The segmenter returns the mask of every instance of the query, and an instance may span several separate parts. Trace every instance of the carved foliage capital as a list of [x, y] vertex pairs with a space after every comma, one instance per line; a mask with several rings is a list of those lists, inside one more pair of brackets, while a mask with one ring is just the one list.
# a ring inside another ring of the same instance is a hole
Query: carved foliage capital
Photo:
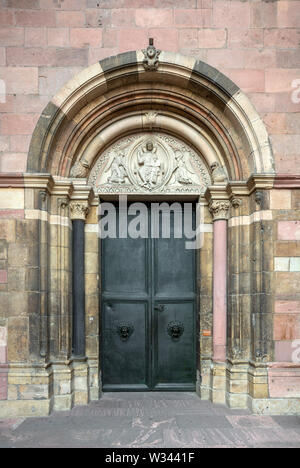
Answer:
[[86, 201], [81, 201], [75, 200], [77, 201], [71, 201], [70, 205], [71, 219], [74, 220], [85, 220], [88, 214], [89, 210], [88, 202]]
[[217, 201], [212, 201], [209, 206], [209, 210], [211, 213], [213, 217], [214, 221], [219, 220], [225, 219], [226, 221], [228, 218], [228, 214], [230, 206], [230, 202], [225, 200], [219, 200]]

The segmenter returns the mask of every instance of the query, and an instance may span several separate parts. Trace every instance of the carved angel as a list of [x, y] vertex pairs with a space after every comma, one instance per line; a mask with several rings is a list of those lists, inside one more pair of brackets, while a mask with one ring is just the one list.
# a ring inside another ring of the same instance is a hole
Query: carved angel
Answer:
[[111, 174], [107, 181], [110, 183], [125, 183], [125, 179], [127, 176], [127, 171], [125, 161], [125, 153], [123, 152], [119, 152], [112, 160], [110, 165], [109, 165], [105, 171], [106, 172], [107, 172], [111, 169]]
[[186, 157], [184, 151], [179, 151], [179, 149], [176, 153], [175, 157], [176, 163], [175, 170], [174, 170], [176, 182], [177, 182], [181, 184], [192, 184], [193, 182], [190, 177], [189, 174], [194, 174], [194, 173], [191, 169], [190, 163], [188, 162]]

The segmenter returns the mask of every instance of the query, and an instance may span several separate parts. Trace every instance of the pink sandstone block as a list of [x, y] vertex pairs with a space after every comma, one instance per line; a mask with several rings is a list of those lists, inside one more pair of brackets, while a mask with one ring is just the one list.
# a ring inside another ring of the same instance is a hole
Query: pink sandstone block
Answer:
[[199, 32], [199, 47], [202, 48], [210, 48], [215, 49], [222, 48], [226, 47], [227, 33], [225, 29], [210, 29], [206, 28], [204, 29], [200, 29]]
[[278, 314], [300, 314], [300, 301], [275, 301], [275, 313]]
[[24, 28], [4, 27], [1, 26], [0, 31], [0, 45], [7, 46], [20, 46], [24, 44]]
[[137, 29], [121, 29], [119, 32], [119, 49], [120, 53], [128, 51], [136, 50], [137, 48], [137, 44], [147, 44], [148, 42], [148, 32], [147, 30]]
[[31, 10], [26, 11], [16, 11], [15, 14], [16, 26], [37, 27], [55, 27], [56, 23], [55, 12], [53, 11], [37, 11]]
[[268, 2], [270, 3], [261, 2], [254, 3], [250, 3], [251, 13], [251, 27], [256, 28], [277, 28], [277, 2]]
[[264, 47], [272, 47], [288, 49], [289, 48], [297, 48], [299, 40], [299, 30], [289, 29], [268, 29], [264, 31]]
[[0, 156], [0, 172], [14, 173], [17, 172], [26, 172], [27, 162], [27, 153], [2, 153]]
[[279, 1], [278, 4], [278, 26], [281, 28], [295, 28], [300, 27], [300, 1]]
[[0, 25], [6, 26], [15, 24], [14, 23], [14, 16], [12, 11], [5, 10], [1, 11], [0, 12]]
[[46, 49], [38, 47], [29, 48], [17, 47], [10, 47], [6, 49], [7, 65], [12, 66], [16, 65], [27, 66], [48, 66], [50, 67], [54, 65], [56, 60], [56, 51], [53, 49]]
[[39, 0], [6, 0], [5, 5], [10, 8], [21, 9], [39, 9], [40, 7]]
[[58, 2], [59, 1], [47, 0], [39, 0], [39, 4], [41, 9], [47, 9], [68, 10], [82, 10], [85, 6], [85, 2], [82, 1], [84, 0], [65, 0]]
[[7, 283], [7, 271], [5, 270], [0, 270], [0, 284], [4, 284]]
[[292, 341], [276, 341], [275, 344], [275, 361], [280, 362], [291, 362], [293, 361], [293, 357], [295, 350], [296, 349], [292, 347]]
[[24, 210], [0, 210], [0, 219], [23, 219], [25, 218], [25, 214]]
[[67, 47], [69, 44], [69, 29], [67, 28], [49, 28], [47, 31], [47, 38], [48, 46], [51, 47]]
[[101, 47], [102, 43], [102, 30], [98, 28], [98, 29], [91, 28], [85, 29], [87, 28], [75, 28], [70, 30], [70, 43], [71, 47], [84, 47], [88, 46], [95, 47]]
[[278, 314], [274, 316], [274, 340], [279, 341], [289, 341], [293, 340], [300, 339], [300, 315], [292, 314], [291, 315], [287, 314]]
[[38, 47], [36, 46], [42, 47], [46, 47], [47, 45], [47, 32], [46, 28], [26, 28], [25, 31], [25, 46], [28, 47]]
[[2, 66], [6, 65], [6, 52], [5, 47], [0, 47], [0, 66]]
[[0, 346], [0, 364], [4, 364], [7, 363], [7, 347], [5, 346]]
[[226, 1], [218, 1], [214, 2], [213, 15], [213, 25], [216, 27], [223, 28], [225, 27], [232, 30], [235, 29], [242, 29], [244, 30], [250, 28], [250, 6], [248, 2], [246, 3], [235, 1], [230, 2]]
[[286, 240], [295, 241], [300, 240], [300, 221], [279, 221], [278, 224], [278, 240]]
[[150, 37], [153, 37], [157, 48], [167, 50], [173, 52], [178, 52], [179, 48], [179, 31], [176, 29], [150, 29], [149, 32]]
[[228, 29], [228, 46], [230, 49], [253, 48], [263, 47], [263, 30], [261, 29], [237, 30], [234, 30]]
[[181, 49], [185, 49], [198, 48], [199, 44], [199, 39], [198, 41], [199, 34], [198, 30], [194, 28], [187, 28], [185, 29], [180, 29], [179, 32], [179, 46]]
[[117, 46], [118, 42], [118, 31], [113, 29], [107, 29], [103, 31], [103, 40], [102, 38], [104, 48], [113, 48]]
[[7, 114], [2, 117], [1, 122], [1, 130], [3, 135], [28, 135], [32, 133], [38, 120], [39, 116], [38, 114], [12, 114], [14, 115]]
[[117, 10], [112, 10], [111, 13], [111, 17], [108, 25], [114, 28], [126, 28], [135, 27], [136, 23], [136, 10], [132, 9], [128, 10], [129, 9], [119, 9]]
[[204, 23], [204, 10], [186, 9], [178, 9], [174, 10], [174, 20], [175, 26], [180, 27], [186, 28], [195, 27], [199, 28], [203, 27]]
[[[138, 27], [145, 28], [168, 27], [172, 27], [174, 23], [173, 18], [173, 10], [163, 9], [137, 9], [135, 12], [135, 22]], [[112, 12], [112, 20], [113, 22], [114, 16]]]
[[111, 10], [109, 9], [95, 8], [97, 9], [92, 9], [86, 10], [86, 27], [92, 27], [97, 28], [101, 27], [103, 33], [103, 28], [111, 27]]
[[278, 368], [276, 369], [269, 369], [268, 373], [270, 397], [273, 398], [285, 398], [289, 397], [296, 398], [300, 397], [300, 368], [281, 368], [283, 369]]
[[264, 70], [249, 70], [245, 69], [237, 70], [232, 70], [234, 69], [228, 70], [222, 70], [228, 77], [242, 89], [244, 93], [259, 92], [264, 92]]
[[67, 28], [80, 27], [84, 27], [85, 25], [85, 17], [84, 12], [80, 11], [60, 11], [56, 13], [57, 25], [59, 27]]
[[266, 93], [279, 93], [288, 92], [290, 96], [288, 97], [291, 102], [291, 94], [293, 90], [292, 85], [293, 81], [299, 79], [300, 73], [300, 69], [288, 69], [273, 68], [266, 70]]
[[38, 94], [38, 67], [0, 67], [0, 79], [4, 79], [6, 86], [6, 90], [8, 94]]

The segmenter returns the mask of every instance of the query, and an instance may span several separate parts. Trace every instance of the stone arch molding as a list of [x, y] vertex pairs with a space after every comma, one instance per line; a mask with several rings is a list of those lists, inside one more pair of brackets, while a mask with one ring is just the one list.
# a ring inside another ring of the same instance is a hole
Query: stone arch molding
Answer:
[[212, 67], [193, 58], [162, 51], [156, 68], [145, 67], [145, 54], [141, 51], [125, 53], [105, 59], [83, 71], [75, 77], [55, 96], [42, 113], [34, 132], [29, 151], [27, 173], [49, 173], [55, 176], [89, 178], [98, 159], [119, 139], [133, 134], [144, 133], [154, 134], [160, 132], [178, 138], [199, 156], [214, 182], [219, 179], [224, 184], [225, 180], [246, 180], [253, 174], [270, 175], [274, 173], [274, 162], [267, 131], [261, 119], [245, 94], [229, 79]]

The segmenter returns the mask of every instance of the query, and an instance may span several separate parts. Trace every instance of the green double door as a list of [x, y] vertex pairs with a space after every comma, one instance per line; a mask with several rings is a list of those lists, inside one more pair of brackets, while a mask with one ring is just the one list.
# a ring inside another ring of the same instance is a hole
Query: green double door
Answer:
[[[101, 356], [103, 391], [194, 391], [196, 379], [196, 359], [195, 280], [195, 250], [186, 249], [186, 237], [178, 238], [178, 233], [174, 235], [174, 212], [170, 214], [170, 238], [162, 237], [162, 214], [159, 215], [160, 225], [158, 238], [151, 238], [151, 208], [149, 204], [145, 215], [148, 226], [147, 238], [107, 238], [102, 240], [101, 252], [102, 274], [102, 337]], [[128, 224], [135, 218], [128, 215]], [[120, 216], [117, 209], [117, 221]]]

